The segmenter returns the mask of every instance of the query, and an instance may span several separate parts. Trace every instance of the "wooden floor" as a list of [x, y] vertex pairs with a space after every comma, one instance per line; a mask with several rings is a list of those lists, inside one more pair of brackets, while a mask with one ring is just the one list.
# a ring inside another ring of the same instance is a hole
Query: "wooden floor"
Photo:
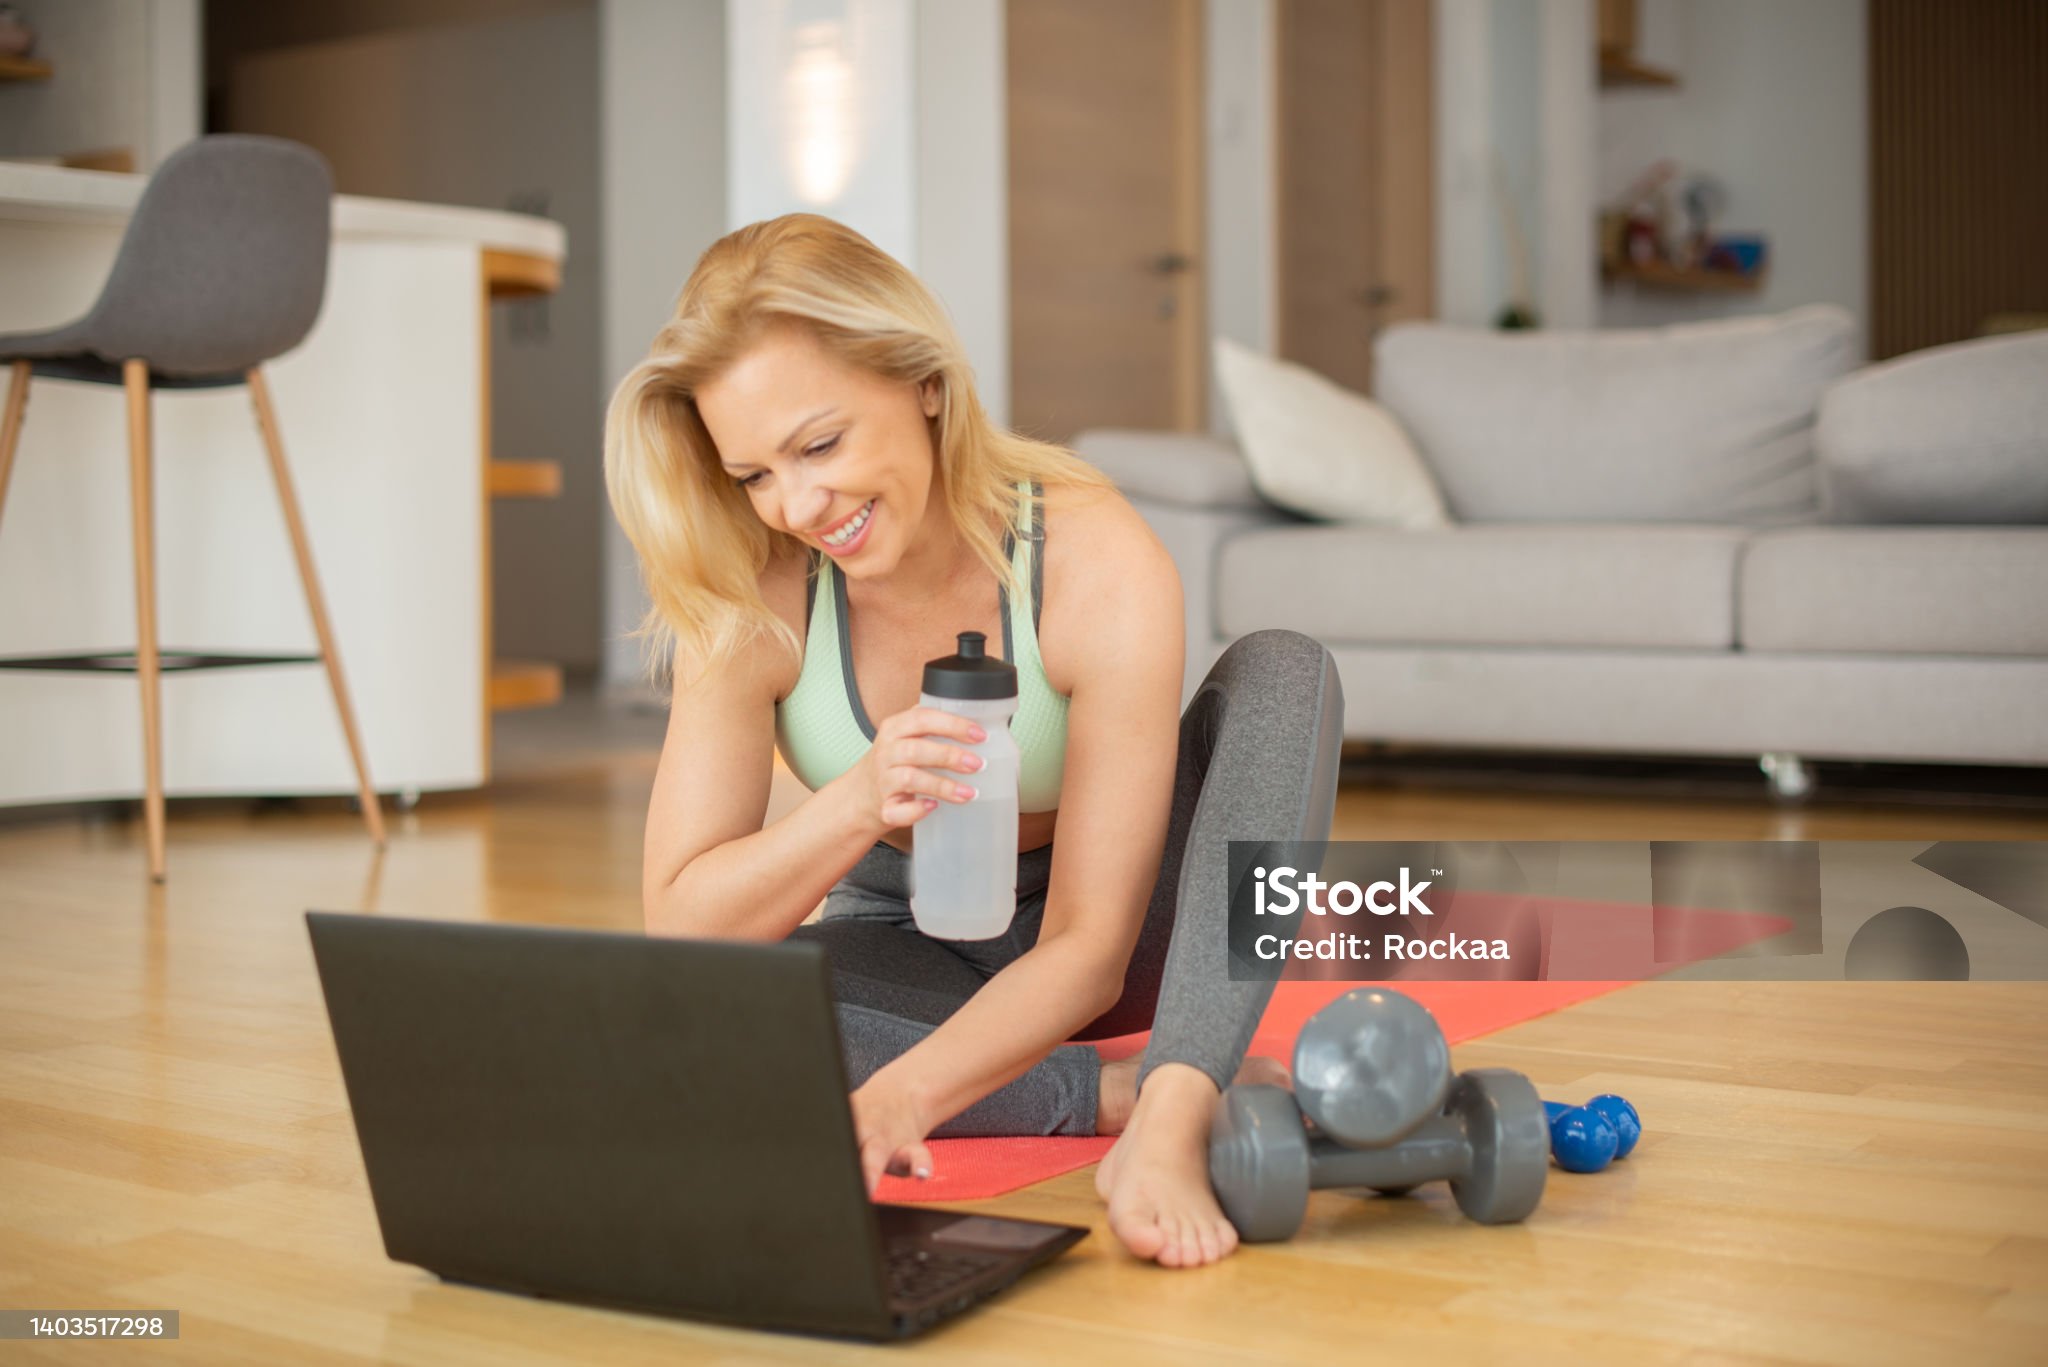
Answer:
[[[1598, 1177], [1555, 1176], [1541, 1210], [1526, 1225], [1486, 1230], [1457, 1219], [1444, 1192], [1397, 1201], [1319, 1194], [1303, 1235], [1200, 1272], [1165, 1272], [1118, 1253], [1083, 1171], [974, 1207], [1093, 1225], [1081, 1247], [996, 1302], [916, 1343], [887, 1349], [696, 1326], [453, 1287], [383, 1256], [299, 914], [306, 907], [635, 929], [637, 858], [659, 720], [571, 712], [506, 733], [502, 780], [487, 798], [436, 798], [394, 823], [393, 848], [374, 859], [356, 818], [338, 805], [276, 811], [172, 805], [168, 889], [146, 885], [139, 823], [65, 819], [0, 827], [0, 1308], [178, 1308], [181, 1340], [125, 1349], [121, 1361], [458, 1363], [852, 1361], [887, 1354], [955, 1363], [1506, 1361], [2042, 1362], [2048, 1355], [2048, 986], [1650, 983], [1459, 1048], [1458, 1066], [1512, 1065], [1556, 1097], [1620, 1090], [1641, 1106], [1649, 1131], [1636, 1157]], [[2048, 810], [1775, 808], [1764, 802], [1486, 796], [1408, 788], [1346, 789], [1337, 834], [1351, 838], [2048, 838]], [[105, 1345], [5, 1343], [0, 1361], [110, 1361]]]

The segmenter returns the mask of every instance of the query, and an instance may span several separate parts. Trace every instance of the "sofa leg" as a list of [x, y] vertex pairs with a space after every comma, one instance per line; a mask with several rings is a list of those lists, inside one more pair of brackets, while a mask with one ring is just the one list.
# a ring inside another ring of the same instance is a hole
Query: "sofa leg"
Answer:
[[1758, 765], [1768, 780], [1772, 796], [1779, 801], [1792, 802], [1803, 800], [1811, 794], [1814, 786], [1813, 775], [1799, 756], [1788, 752], [1767, 752], [1760, 757]]

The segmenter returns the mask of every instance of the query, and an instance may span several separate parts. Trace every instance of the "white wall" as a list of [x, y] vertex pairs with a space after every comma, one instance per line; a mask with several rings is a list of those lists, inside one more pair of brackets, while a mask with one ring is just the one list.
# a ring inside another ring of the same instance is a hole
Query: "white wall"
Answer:
[[204, 76], [201, 43], [201, 0], [153, 0], [149, 3], [147, 130], [137, 169], [153, 169], [173, 150], [201, 134]]
[[[645, 355], [652, 338], [664, 323], [696, 258], [726, 230], [725, 0], [603, 0], [600, 7], [601, 121], [604, 245], [602, 352], [605, 394]], [[601, 511], [605, 529], [605, 621], [604, 676], [607, 684], [632, 692], [643, 671], [641, 643], [624, 637], [640, 623], [647, 608], [632, 550], [606, 506]]]
[[[1274, 0], [1207, 0], [1204, 37], [1205, 201], [1205, 282], [1209, 331], [1262, 353], [1273, 353], [1278, 345], [1274, 143], [1276, 116]], [[1208, 385], [1211, 430], [1222, 436], [1231, 431], [1221, 385]]]
[[1491, 326], [1514, 291], [1502, 197], [1513, 203], [1527, 244], [1530, 301], [1545, 327], [1588, 327], [1594, 316], [1593, 223], [1587, 208], [1594, 152], [1593, 18], [1591, 0], [1435, 0], [1437, 301], [1439, 318], [1468, 326]]
[[1546, 0], [1537, 44], [1542, 67], [1537, 118], [1543, 148], [1542, 173], [1535, 201], [1540, 240], [1533, 248], [1542, 322], [1545, 327], [1570, 329], [1595, 327], [1597, 311], [1597, 219], [1586, 211], [1596, 177], [1597, 99], [1594, 0]]
[[1004, 0], [920, 0], [916, 20], [914, 84], [917, 93], [915, 238], [918, 244], [916, 271], [947, 307], [972, 362], [981, 399], [995, 422], [1008, 421], [1010, 366], [1008, 295], [1006, 69]]
[[1607, 203], [1657, 157], [1674, 156], [1684, 171], [1712, 175], [1728, 189], [1728, 209], [1716, 232], [1758, 232], [1769, 239], [1770, 265], [1766, 288], [1757, 295], [1662, 295], [1620, 287], [1602, 291], [1601, 326], [1636, 326], [1734, 314], [1773, 312], [1804, 303], [1831, 302], [1847, 308], [1856, 319], [1858, 352], [1867, 355], [1869, 193], [1865, 0], [1642, 0], [1639, 58], [1678, 72], [1681, 84], [1674, 90], [1610, 90], [1599, 100], [1596, 201]]
[[727, 55], [728, 226], [733, 228], [792, 212], [816, 212], [846, 223], [906, 265], [917, 260], [914, 124], [920, 113], [914, 79], [915, 0], [731, 0], [726, 11]]
[[0, 83], [0, 157], [56, 158], [75, 153], [125, 147], [133, 152], [138, 170], [147, 171], [201, 130], [200, 0], [13, 0], [40, 37], [34, 55], [52, 63], [57, 71], [48, 81]]

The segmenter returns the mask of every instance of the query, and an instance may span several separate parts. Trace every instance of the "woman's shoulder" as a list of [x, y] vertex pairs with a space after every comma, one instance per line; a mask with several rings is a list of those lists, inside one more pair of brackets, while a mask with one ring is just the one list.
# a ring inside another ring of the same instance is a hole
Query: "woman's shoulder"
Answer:
[[1044, 492], [1044, 527], [1040, 643], [1050, 676], [1060, 692], [1071, 692], [1076, 668], [1097, 653], [1089, 645], [1112, 633], [1126, 638], [1143, 632], [1145, 623], [1157, 616], [1177, 637], [1182, 609], [1180, 581], [1171, 556], [1139, 512], [1116, 489], [1051, 485]]
[[1049, 485], [1043, 493], [1044, 573], [1050, 593], [1053, 583], [1095, 584], [1134, 573], [1144, 574], [1172, 568], [1171, 557], [1141, 514], [1113, 487], [1100, 488], [1075, 485]]
[[[812, 571], [811, 556], [800, 550], [786, 550], [771, 555], [758, 577], [757, 584], [763, 600], [772, 614], [792, 631], [800, 644], [806, 640], [809, 598], [808, 581]], [[776, 649], [776, 662], [771, 671], [775, 678], [776, 701], [781, 701], [793, 687], [801, 668], [800, 658], [789, 657], [786, 651]]]

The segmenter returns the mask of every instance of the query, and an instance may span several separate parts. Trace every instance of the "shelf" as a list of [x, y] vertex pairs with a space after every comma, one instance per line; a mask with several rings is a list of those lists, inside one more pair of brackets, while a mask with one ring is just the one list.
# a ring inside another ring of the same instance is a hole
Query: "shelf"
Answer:
[[494, 460], [488, 466], [487, 491], [492, 498], [553, 498], [560, 494], [562, 487], [562, 468], [558, 461], [516, 461]]
[[1602, 49], [1598, 57], [1598, 79], [1601, 87], [1675, 88], [1679, 83], [1677, 73], [1638, 62], [1632, 55]]
[[484, 476], [481, 560], [483, 619], [481, 650], [487, 673], [482, 721], [482, 750], [487, 781], [492, 750], [492, 717], [498, 712], [548, 707], [557, 704], [563, 695], [563, 672], [556, 663], [496, 659], [494, 647], [491, 533], [491, 501], [498, 498], [546, 498], [559, 496], [563, 486], [560, 462], [497, 460], [493, 455], [491, 412], [491, 367], [492, 309], [499, 300], [536, 300], [558, 291], [562, 280], [561, 260], [516, 249], [485, 247], [480, 251], [480, 335], [483, 345], [479, 433]]
[[562, 697], [563, 681], [561, 666], [551, 663], [530, 661], [498, 660], [493, 663], [488, 691], [489, 710], [496, 712], [551, 706]]
[[555, 293], [561, 284], [561, 262], [548, 258], [503, 250], [487, 249], [482, 253], [483, 271], [489, 297], [493, 299], [531, 297]]
[[1677, 291], [1735, 293], [1753, 293], [1762, 289], [1766, 272], [1743, 273], [1677, 267], [1662, 263], [1610, 265], [1603, 267], [1603, 276], [1609, 281], [1624, 281], [1650, 288]]
[[136, 169], [135, 157], [132, 149], [125, 147], [113, 147], [72, 153], [65, 156], [62, 163], [66, 168], [122, 173], [134, 173]]
[[21, 81], [39, 81], [49, 79], [54, 73], [54, 68], [49, 62], [35, 59], [11, 56], [0, 56], [0, 80]]

